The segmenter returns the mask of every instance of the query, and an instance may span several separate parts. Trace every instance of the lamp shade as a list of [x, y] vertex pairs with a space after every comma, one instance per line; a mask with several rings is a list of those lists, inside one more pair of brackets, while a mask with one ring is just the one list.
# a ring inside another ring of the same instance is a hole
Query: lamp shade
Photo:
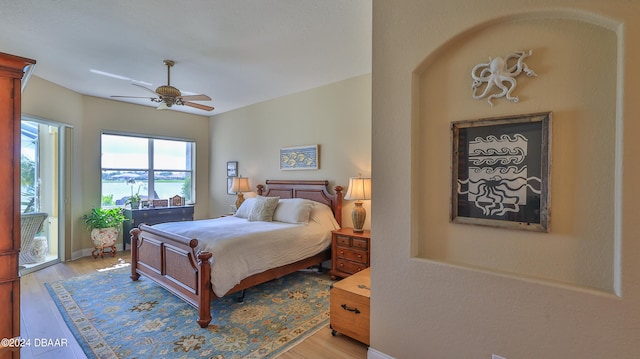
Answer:
[[250, 192], [251, 190], [250, 186], [249, 185], [249, 180], [248, 178], [240, 177], [234, 177], [233, 179], [231, 191], [234, 192], [238, 193], [245, 192]]
[[355, 177], [351, 177], [349, 180], [349, 184], [347, 192], [344, 199], [349, 200], [367, 200], [371, 199], [371, 178]]

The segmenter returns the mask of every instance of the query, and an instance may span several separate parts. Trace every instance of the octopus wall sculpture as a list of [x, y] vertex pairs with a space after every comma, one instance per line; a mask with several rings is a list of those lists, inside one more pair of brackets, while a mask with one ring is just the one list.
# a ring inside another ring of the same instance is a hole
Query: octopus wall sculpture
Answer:
[[515, 78], [523, 72], [529, 77], [537, 76], [538, 75], [523, 62], [525, 58], [532, 55], [532, 49], [527, 52], [523, 51], [516, 51], [503, 57], [489, 58], [489, 62], [477, 64], [472, 70], [471, 75], [473, 79], [472, 86], [472, 97], [475, 99], [481, 99], [487, 97], [487, 102], [493, 107], [492, 99], [503, 97], [512, 102], [519, 102], [518, 96], [512, 96], [512, 92], [516, 89], [517, 83]]

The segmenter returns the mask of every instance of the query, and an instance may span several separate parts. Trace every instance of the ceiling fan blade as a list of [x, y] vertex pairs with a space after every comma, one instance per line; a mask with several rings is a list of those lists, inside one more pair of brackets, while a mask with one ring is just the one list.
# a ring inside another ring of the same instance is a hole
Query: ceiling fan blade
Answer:
[[211, 111], [214, 110], [214, 107], [209, 106], [191, 102], [184, 102], [184, 105], [196, 108], [207, 111]]
[[187, 101], [211, 101], [211, 98], [208, 96], [203, 94], [199, 94], [197, 95], [192, 95], [180, 96], [181, 99]]
[[153, 100], [154, 98], [146, 96], [117, 96], [113, 95], [109, 97], [116, 98], [138, 98], [151, 99]]
[[132, 83], [132, 85], [139, 87], [147, 91], [157, 95], [157, 93], [156, 91], [146, 87], [140, 84], [136, 83]]

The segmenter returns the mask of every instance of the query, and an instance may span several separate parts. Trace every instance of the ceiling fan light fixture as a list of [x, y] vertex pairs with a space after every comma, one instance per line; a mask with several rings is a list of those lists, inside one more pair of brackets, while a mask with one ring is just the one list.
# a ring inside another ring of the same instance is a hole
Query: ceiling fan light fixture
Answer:
[[[172, 60], [164, 60], [164, 63], [167, 67], [167, 84], [157, 87], [155, 91], [138, 83], [132, 83], [132, 84], [158, 96], [149, 99], [153, 102], [159, 103], [158, 110], [161, 110], [170, 108], [174, 105], [184, 105], [207, 111], [211, 111], [215, 109], [213, 107], [192, 102], [190, 101], [212, 101], [209, 96], [202, 94], [198, 94], [183, 96], [180, 90], [170, 85], [170, 68], [174, 66], [175, 62]], [[137, 98], [131, 96], [111, 96], [114, 97], [124, 97]]]
[[159, 86], [156, 90], [156, 93], [166, 97], [179, 97], [182, 95], [180, 91], [176, 88], [172, 86], [168, 85], [161, 85], [163, 86]]

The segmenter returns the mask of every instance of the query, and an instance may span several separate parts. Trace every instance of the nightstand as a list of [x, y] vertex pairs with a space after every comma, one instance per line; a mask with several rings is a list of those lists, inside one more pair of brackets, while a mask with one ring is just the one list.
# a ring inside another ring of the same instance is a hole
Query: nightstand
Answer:
[[370, 239], [371, 237], [369, 229], [362, 232], [354, 232], [352, 228], [342, 228], [337, 230], [332, 231], [332, 268], [330, 272], [332, 279], [336, 279], [336, 277], [346, 277], [363, 270], [369, 267], [370, 263]]

